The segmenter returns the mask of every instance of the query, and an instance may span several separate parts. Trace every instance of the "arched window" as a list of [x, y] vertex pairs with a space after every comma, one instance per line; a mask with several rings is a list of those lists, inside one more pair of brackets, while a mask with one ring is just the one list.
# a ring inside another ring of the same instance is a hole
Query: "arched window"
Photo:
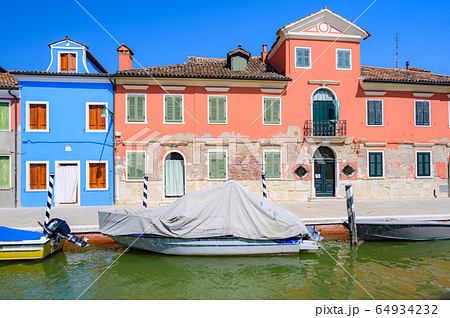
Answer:
[[332, 101], [335, 99], [332, 93], [329, 91], [325, 89], [320, 89], [316, 91], [313, 96], [313, 101]]

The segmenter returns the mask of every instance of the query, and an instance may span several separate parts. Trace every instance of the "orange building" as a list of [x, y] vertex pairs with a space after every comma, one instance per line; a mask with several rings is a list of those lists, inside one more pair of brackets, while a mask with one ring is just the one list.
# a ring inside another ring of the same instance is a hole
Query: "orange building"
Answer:
[[395, 197], [427, 197], [448, 195], [448, 170], [450, 147], [450, 76], [439, 75], [411, 67], [404, 69], [379, 68], [360, 65], [360, 42], [371, 36], [368, 32], [326, 8], [277, 30], [277, 39], [268, 53], [264, 44], [261, 56], [253, 56], [239, 45], [224, 58], [189, 57], [187, 63], [145, 68], [132, 68], [132, 50], [123, 45], [118, 49], [120, 69], [116, 74], [115, 110], [115, 125], [117, 146], [116, 169], [118, 203], [131, 204], [141, 202], [143, 174], [149, 175], [149, 199], [158, 202], [181, 196], [188, 192], [205, 188], [229, 178], [236, 179], [256, 193], [261, 193], [261, 173], [265, 172], [270, 199], [279, 200], [313, 199], [319, 197], [343, 197], [345, 184], [354, 184], [355, 197], [366, 198]]

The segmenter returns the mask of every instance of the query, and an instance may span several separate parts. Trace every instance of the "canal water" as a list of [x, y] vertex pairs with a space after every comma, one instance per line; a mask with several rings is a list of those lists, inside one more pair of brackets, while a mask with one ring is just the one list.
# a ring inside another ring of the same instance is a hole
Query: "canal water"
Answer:
[[[448, 298], [450, 294], [450, 241], [404, 242], [365, 242], [356, 247], [350, 247], [348, 241], [330, 241], [322, 241], [323, 249], [315, 252], [306, 252], [290, 256], [204, 257], [167, 256], [134, 250], [127, 251], [117, 244], [100, 244], [83, 249], [66, 245], [64, 252], [54, 255], [43, 261], [0, 262], [0, 299], [90, 299], [343, 299], [396, 299], [433, 299]], [[348, 275], [352, 276], [367, 290], [365, 291]]]

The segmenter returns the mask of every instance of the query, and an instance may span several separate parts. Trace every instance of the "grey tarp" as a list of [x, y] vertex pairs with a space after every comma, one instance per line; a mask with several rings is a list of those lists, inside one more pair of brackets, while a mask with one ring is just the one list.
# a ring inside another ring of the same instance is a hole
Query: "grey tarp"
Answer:
[[190, 193], [165, 206], [153, 210], [139, 207], [125, 208], [118, 208], [99, 210], [99, 227], [101, 234], [112, 235], [150, 234], [179, 238], [204, 238], [226, 236], [230, 236], [249, 239], [279, 239], [292, 237], [307, 233], [307, 229], [298, 217], [282, 208], [254, 194], [234, 180], [228, 180], [210, 188]]

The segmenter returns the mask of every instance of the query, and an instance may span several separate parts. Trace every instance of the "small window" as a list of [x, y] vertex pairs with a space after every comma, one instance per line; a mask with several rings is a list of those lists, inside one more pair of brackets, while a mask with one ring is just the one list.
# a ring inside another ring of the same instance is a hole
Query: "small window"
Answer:
[[342, 169], [341, 171], [343, 175], [347, 178], [351, 178], [355, 175], [357, 171], [355, 167], [351, 164], [346, 164]]
[[145, 123], [146, 121], [146, 95], [144, 94], [127, 94], [127, 123]]
[[245, 71], [247, 68], [247, 59], [241, 56], [234, 56], [232, 57], [231, 58], [231, 69], [234, 70], [241, 71]]
[[11, 169], [10, 156], [6, 156], [2, 155], [0, 157], [0, 188], [10, 188], [11, 186]]
[[0, 130], [10, 130], [10, 103], [8, 102], [0, 102]]
[[281, 155], [279, 151], [267, 151], [265, 152], [264, 153], [264, 170], [266, 178], [281, 178]]
[[107, 189], [107, 163], [105, 162], [88, 162], [88, 174], [89, 174], [87, 179], [89, 180], [88, 189], [92, 190], [93, 189], [103, 189], [103, 190]]
[[47, 164], [45, 163], [30, 163], [29, 166], [29, 172], [28, 170], [29, 179], [28, 190], [46, 190], [47, 188]]
[[28, 129], [31, 130], [48, 130], [48, 125], [47, 121], [48, 117], [48, 104], [44, 103], [30, 103], [29, 106], [29, 118]]
[[63, 72], [65, 71], [70, 72], [76, 72], [76, 54], [74, 53], [61, 53], [60, 56], [60, 71]]
[[430, 126], [430, 102], [428, 101], [415, 101], [415, 120], [416, 126]]
[[263, 105], [264, 109], [263, 120], [264, 124], [269, 125], [280, 125], [281, 123], [281, 99], [278, 97], [263, 97]]
[[164, 109], [165, 123], [183, 123], [183, 95], [164, 95]]
[[209, 117], [208, 122], [214, 124], [223, 124], [227, 122], [227, 97], [225, 96], [209, 96], [208, 99], [209, 108], [208, 111], [208, 115]]
[[342, 70], [351, 70], [351, 50], [338, 49], [336, 52], [337, 52], [337, 69]]
[[210, 151], [212, 152], [209, 152], [209, 179], [226, 179], [227, 175], [227, 157], [226, 152], [220, 151], [214, 152]]
[[297, 47], [296, 50], [296, 68], [310, 68], [311, 66], [311, 49], [309, 48], [305, 48]]
[[369, 176], [374, 178], [378, 177], [379, 178], [384, 176], [383, 165], [383, 152], [369, 152], [368, 154]]
[[294, 173], [298, 178], [303, 179], [304, 179], [308, 176], [310, 172], [308, 168], [304, 165], [299, 165], [294, 171]]
[[431, 153], [429, 152], [417, 152], [417, 176], [420, 177], [430, 177], [431, 175]]
[[142, 180], [144, 176], [145, 172], [145, 152], [143, 151], [129, 151], [131, 152], [127, 152], [127, 180]]
[[103, 117], [102, 114], [105, 107], [105, 105], [103, 104], [88, 104], [88, 122], [89, 124], [88, 131], [106, 131], [106, 125], [109, 114], [105, 114], [108, 116]]
[[367, 125], [372, 126], [382, 126], [383, 124], [383, 104], [382, 100], [367, 100]]

